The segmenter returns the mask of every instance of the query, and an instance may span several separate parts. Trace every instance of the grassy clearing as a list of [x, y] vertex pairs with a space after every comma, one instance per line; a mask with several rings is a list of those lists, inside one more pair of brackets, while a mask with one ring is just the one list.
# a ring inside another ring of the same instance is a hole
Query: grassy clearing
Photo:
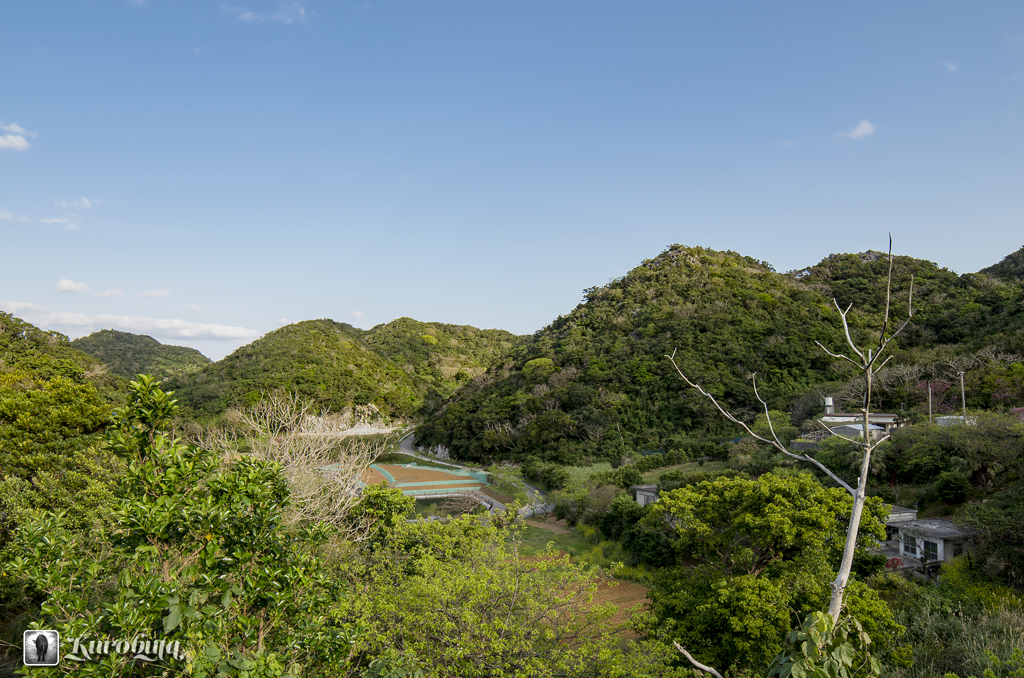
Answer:
[[581, 467], [572, 466], [565, 469], [569, 472], [570, 479], [565, 489], [571, 491], [583, 489], [587, 488], [590, 477], [595, 473], [612, 470], [611, 464], [607, 462], [599, 462], [589, 466]]
[[[448, 517], [450, 514], [444, 511], [441, 507], [446, 499], [440, 496], [440, 498], [422, 499], [416, 499], [415, 506], [413, 512], [410, 517], [426, 518], [431, 517]], [[486, 511], [485, 507], [481, 505], [471, 513], [475, 515]]]
[[681, 470], [688, 473], [690, 472], [703, 471], [707, 472], [720, 471], [730, 467], [727, 461], [707, 461], [702, 465], [698, 462], [687, 462], [682, 464], [656, 469], [643, 474], [644, 483], [656, 483], [661, 474], [671, 470]]
[[499, 467], [491, 467], [486, 469], [493, 491], [498, 494], [503, 495], [508, 501], [497, 496], [494, 497], [503, 503], [508, 504], [513, 500], [517, 500], [524, 505], [529, 503], [529, 498], [521, 483], [521, 477], [518, 473], [518, 468], [514, 474], [510, 469]]

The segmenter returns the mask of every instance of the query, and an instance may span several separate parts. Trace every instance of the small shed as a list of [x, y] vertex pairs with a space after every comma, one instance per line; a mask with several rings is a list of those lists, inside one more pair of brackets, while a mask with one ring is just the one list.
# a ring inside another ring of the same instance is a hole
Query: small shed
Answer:
[[961, 555], [969, 545], [972, 534], [969, 530], [959, 527], [950, 521], [941, 519], [923, 519], [899, 522], [900, 544], [900, 554], [921, 560], [926, 563], [935, 562], [947, 562], [956, 556]]
[[657, 501], [658, 497], [658, 493], [657, 484], [648, 484], [646, 485], [631, 486], [630, 489], [635, 495], [637, 503], [641, 506], [646, 506]]

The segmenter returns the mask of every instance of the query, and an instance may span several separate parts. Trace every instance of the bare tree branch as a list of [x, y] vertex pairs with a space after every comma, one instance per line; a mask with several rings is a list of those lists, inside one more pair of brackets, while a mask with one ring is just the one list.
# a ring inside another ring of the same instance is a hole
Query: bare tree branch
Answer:
[[[784, 454], [792, 458], [810, 463], [816, 466], [852, 495], [856, 494], [854, 489], [848, 485], [845, 481], [815, 459], [807, 455], [797, 455], [788, 450], [777, 440], [770, 440], [758, 435], [751, 430], [748, 425], [723, 408], [715, 398], [700, 386], [689, 379], [681, 370], [674, 359], [675, 351], [672, 356], [665, 356], [688, 385], [695, 389], [712, 402], [715, 407], [728, 419], [741, 427], [751, 436], [760, 441], [771, 445]], [[759, 401], [763, 402], [758, 395]]]
[[673, 641], [673, 644], [678, 651], [682, 654], [698, 669], [711, 674], [717, 678], [723, 678], [721, 674], [713, 668], [700, 663], [693, 658], [678, 642]]

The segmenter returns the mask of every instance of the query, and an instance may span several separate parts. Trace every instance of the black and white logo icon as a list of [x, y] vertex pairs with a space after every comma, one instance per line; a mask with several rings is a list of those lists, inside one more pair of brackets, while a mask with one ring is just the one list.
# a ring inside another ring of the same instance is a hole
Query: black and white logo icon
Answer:
[[26, 666], [57, 666], [59, 662], [59, 647], [60, 643], [59, 632], [52, 630], [29, 630], [24, 632], [23, 639], [23, 661]]

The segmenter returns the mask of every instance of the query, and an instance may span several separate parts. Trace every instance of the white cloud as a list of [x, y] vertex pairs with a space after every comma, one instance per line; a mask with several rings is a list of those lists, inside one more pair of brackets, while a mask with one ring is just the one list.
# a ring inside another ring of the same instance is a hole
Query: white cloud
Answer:
[[30, 145], [24, 136], [8, 134], [9, 135], [0, 136], [0, 150], [12, 149], [18, 151], [23, 151], [28, 149]]
[[960, 71], [960, 68], [956, 65], [948, 61], [946, 61], [941, 64], [947, 70], [949, 74], [954, 74]]
[[855, 139], [861, 138], [872, 135], [875, 131], [874, 125], [868, 121], [863, 120], [858, 123], [858, 125], [849, 132], [845, 133], [838, 133], [839, 136]]
[[364, 314], [364, 312], [360, 311], [355, 311], [351, 313], [352, 316], [356, 318], [361, 318]]
[[202, 306], [194, 304], [186, 304], [185, 308], [190, 311], [197, 312], [201, 312], [205, 309]]
[[67, 230], [77, 230], [79, 226], [79, 222], [75, 219], [68, 217], [64, 217], [62, 218], [45, 218], [41, 220], [42, 223], [51, 224], [63, 224], [66, 231]]
[[62, 292], [72, 292], [77, 293], [89, 291], [88, 285], [84, 282], [75, 282], [69, 279], [61, 279], [55, 287], [56, 290]]
[[6, 124], [0, 121], [0, 130], [19, 135], [35, 136], [35, 134], [29, 132], [18, 124], [14, 123]]
[[94, 199], [90, 200], [84, 197], [69, 203], [63, 197], [55, 201], [55, 206], [62, 209], [67, 209], [79, 211], [85, 211], [102, 204], [102, 201]]
[[52, 312], [41, 306], [25, 302], [0, 302], [0, 308], [44, 329], [67, 328], [78, 334], [87, 334], [102, 328], [112, 328], [135, 333], [143, 333], [163, 338], [178, 339], [182, 338], [235, 340], [257, 338], [261, 333], [257, 330], [241, 327], [195, 323], [177, 319], [159, 319], [144, 317], [103, 314], [92, 315], [68, 312]]
[[169, 289], [159, 289], [157, 290], [150, 290], [144, 291], [139, 294], [139, 297], [144, 298], [164, 298], [169, 296]]
[[96, 294], [97, 298], [98, 297], [124, 296], [124, 292], [119, 289], [109, 289], [102, 292]]
[[279, 319], [278, 324], [282, 326], [292, 323], [286, 318], [283, 317]]

